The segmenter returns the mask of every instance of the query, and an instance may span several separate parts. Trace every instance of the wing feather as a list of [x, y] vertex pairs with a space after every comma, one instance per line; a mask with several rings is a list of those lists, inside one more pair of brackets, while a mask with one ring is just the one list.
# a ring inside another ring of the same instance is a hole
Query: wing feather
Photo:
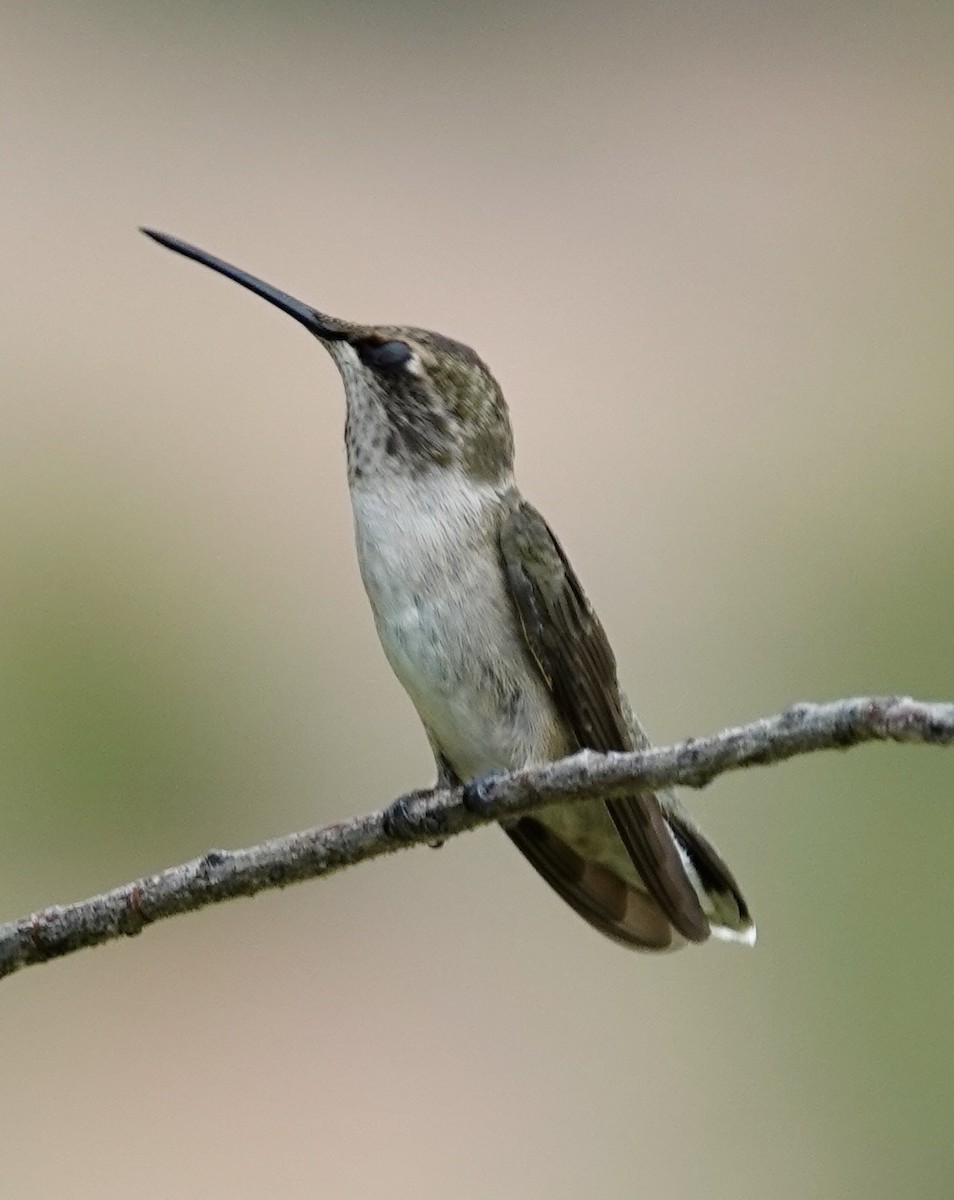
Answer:
[[[559, 543], [538, 511], [521, 500], [501, 523], [499, 543], [508, 584], [530, 652], [577, 747], [603, 751], [625, 751], [635, 748], [621, 702], [614, 657], [607, 637]], [[704, 941], [710, 934], [710, 926], [655, 794], [642, 792], [606, 803], [606, 808], [649, 894], [677, 930], [690, 941]], [[546, 857], [536, 840], [537, 868], [560, 890], [540, 864]]]

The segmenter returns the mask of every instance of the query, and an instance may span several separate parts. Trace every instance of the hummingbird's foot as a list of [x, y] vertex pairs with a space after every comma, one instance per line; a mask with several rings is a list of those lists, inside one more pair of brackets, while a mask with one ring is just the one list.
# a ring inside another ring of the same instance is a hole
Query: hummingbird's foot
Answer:
[[465, 784], [462, 794], [462, 802], [465, 809], [470, 813], [477, 816], [484, 816], [493, 797], [494, 785], [507, 775], [507, 771], [493, 770], [471, 780]]
[[443, 844], [443, 839], [440, 835], [443, 831], [440, 818], [421, 809], [420, 804], [435, 794], [436, 789], [421, 789], [398, 799], [385, 809], [383, 816], [384, 831], [388, 837], [402, 842], [418, 841], [421, 833], [434, 833], [434, 838], [428, 838], [427, 844], [433, 848], [440, 848]]

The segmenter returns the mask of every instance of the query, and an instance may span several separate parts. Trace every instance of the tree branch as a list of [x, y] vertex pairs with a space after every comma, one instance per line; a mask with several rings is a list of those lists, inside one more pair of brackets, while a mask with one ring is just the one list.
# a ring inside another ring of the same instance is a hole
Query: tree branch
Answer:
[[0, 926], [0, 977], [25, 967], [125, 936], [135, 935], [157, 920], [330, 873], [405, 847], [444, 839], [488, 823], [525, 814], [547, 803], [617, 798], [638, 787], [651, 791], [675, 784], [700, 788], [725, 771], [777, 762], [817, 750], [844, 748], [875, 740], [947, 745], [954, 742], [954, 703], [928, 703], [900, 697], [860, 698], [823, 704], [798, 704], [778, 715], [684, 743], [632, 753], [597, 754], [589, 751], [534, 769], [489, 777], [466, 787], [409, 793], [382, 810], [235, 851], [213, 850], [196, 859], [70, 905], [51, 907]]

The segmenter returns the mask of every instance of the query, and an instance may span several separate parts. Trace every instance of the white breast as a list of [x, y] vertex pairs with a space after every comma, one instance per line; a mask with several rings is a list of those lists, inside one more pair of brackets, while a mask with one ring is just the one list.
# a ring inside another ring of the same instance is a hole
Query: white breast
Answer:
[[359, 564], [384, 651], [397, 677], [407, 691], [433, 741], [460, 777], [468, 779], [495, 769], [512, 769], [562, 753], [562, 735], [549, 696], [528, 656], [506, 587], [497, 544], [498, 491], [463, 478], [455, 470], [442, 470], [417, 479], [396, 474], [354, 487], [352, 497]]

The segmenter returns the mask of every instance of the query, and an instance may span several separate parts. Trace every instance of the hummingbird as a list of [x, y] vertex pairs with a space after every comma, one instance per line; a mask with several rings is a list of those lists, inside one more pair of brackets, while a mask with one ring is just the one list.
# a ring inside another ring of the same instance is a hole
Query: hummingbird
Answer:
[[[651, 744], [618, 684], [616, 663], [608, 639], [562, 547], [541, 514], [522, 497], [513, 478], [514, 443], [507, 404], [495, 378], [473, 349], [445, 336], [413, 327], [363, 325], [329, 316], [211, 254], [169, 235], [143, 228], [154, 241], [225, 276], [273, 304], [305, 327], [328, 351], [341, 374], [346, 398], [345, 446], [358, 563], [384, 653], [422, 720], [436, 762], [439, 786], [459, 785], [562, 758], [584, 748], [602, 752], [640, 750]], [[670, 791], [635, 790], [623, 799], [554, 804], [502, 824], [505, 833], [552, 889], [593, 927], [618, 943], [641, 950], [662, 951], [714, 937], [752, 945], [756, 929], [734, 876]]]

